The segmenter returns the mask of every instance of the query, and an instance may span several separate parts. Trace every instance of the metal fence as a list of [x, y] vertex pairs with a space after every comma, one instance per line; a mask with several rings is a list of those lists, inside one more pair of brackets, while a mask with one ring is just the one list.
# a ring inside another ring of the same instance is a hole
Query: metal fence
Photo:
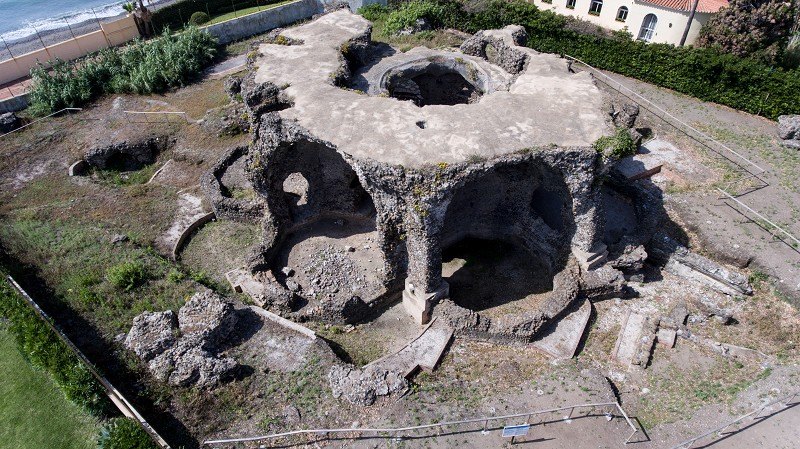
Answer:
[[761, 417], [761, 413], [768, 408], [778, 405], [784, 410], [799, 403], [790, 403], [800, 394], [800, 390], [790, 394], [766, 404], [757, 409], [752, 411], [716, 428], [671, 447], [670, 449], [689, 449], [698, 441], [711, 437], [722, 437], [722, 435], [727, 429], [743, 422], [750, 417], [752, 420], [763, 419], [767, 417]]
[[399, 439], [414, 437], [426, 437], [419, 432], [432, 429], [437, 430], [440, 434], [443, 429], [453, 427], [464, 427], [480, 423], [481, 428], [474, 428], [468, 431], [487, 433], [491, 430], [495, 430], [500, 427], [491, 427], [491, 423], [507, 423], [512, 420], [525, 417], [525, 425], [536, 426], [530, 419], [537, 416], [557, 413], [569, 410], [569, 414], [559, 420], [569, 421], [576, 409], [588, 409], [592, 410], [604, 408], [610, 409], [606, 413], [599, 415], [613, 419], [614, 415], [610, 410], [615, 411], [623, 418], [632, 431], [623, 444], [629, 444], [631, 440], [640, 430], [633, 422], [618, 402], [605, 402], [603, 403], [590, 403], [573, 405], [509, 415], [482, 417], [440, 422], [415, 426], [388, 428], [342, 428], [320, 429], [304, 429], [268, 435], [251, 437], [209, 440], [203, 442], [203, 446], [217, 446], [241, 443], [273, 441], [277, 439], [301, 436], [320, 436], [324, 438], [330, 438], [334, 436], [341, 439], [353, 439], [362, 438], [369, 434], [376, 438]]

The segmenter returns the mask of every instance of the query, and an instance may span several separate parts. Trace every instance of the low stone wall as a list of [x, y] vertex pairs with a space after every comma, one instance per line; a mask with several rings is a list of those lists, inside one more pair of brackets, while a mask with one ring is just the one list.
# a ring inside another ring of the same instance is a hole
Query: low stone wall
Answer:
[[14, 97], [3, 99], [0, 103], [0, 114], [8, 112], [15, 112], [20, 111], [28, 107], [28, 94], [26, 93]]
[[285, 26], [323, 12], [323, 4], [317, 0], [299, 0], [294, 2], [260, 12], [204, 27], [205, 31], [217, 37], [220, 44], [225, 44], [239, 40], [277, 28]]

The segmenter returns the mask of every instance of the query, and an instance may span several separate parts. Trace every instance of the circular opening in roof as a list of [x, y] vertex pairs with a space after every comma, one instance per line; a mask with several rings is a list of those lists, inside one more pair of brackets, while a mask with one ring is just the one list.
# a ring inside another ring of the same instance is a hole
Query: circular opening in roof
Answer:
[[460, 58], [430, 58], [412, 62], [389, 70], [384, 76], [383, 83], [385, 89], [391, 97], [405, 101], [412, 101], [416, 106], [466, 104], [476, 102], [484, 92], [485, 76], [472, 64]]

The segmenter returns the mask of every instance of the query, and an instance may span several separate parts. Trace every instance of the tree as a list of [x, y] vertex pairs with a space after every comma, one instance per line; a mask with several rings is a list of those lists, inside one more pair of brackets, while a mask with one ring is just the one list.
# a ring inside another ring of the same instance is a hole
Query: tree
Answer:
[[697, 45], [703, 47], [714, 47], [726, 52], [742, 56], [754, 56], [770, 63], [780, 63], [782, 57], [796, 24], [799, 0], [730, 0], [729, 5], [710, 18], [708, 22], [701, 30]]

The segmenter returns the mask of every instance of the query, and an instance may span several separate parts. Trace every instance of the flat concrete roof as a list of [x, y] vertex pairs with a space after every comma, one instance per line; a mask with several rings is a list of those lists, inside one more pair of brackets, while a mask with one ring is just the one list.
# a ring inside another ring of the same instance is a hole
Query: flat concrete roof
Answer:
[[[538, 53], [526, 47], [516, 47], [530, 55], [530, 60], [524, 71], [512, 81], [508, 89], [488, 93], [472, 104], [417, 106], [410, 102], [340, 88], [331, 84], [330, 77], [340, 67], [340, 45], [366, 31], [371, 23], [347, 10], [338, 10], [306, 24], [285, 30], [281, 35], [303, 41], [302, 45], [263, 44], [259, 48], [260, 55], [256, 61], [256, 83], [271, 82], [280, 87], [288, 85], [285, 92], [295, 105], [279, 112], [284, 120], [294, 120], [316, 137], [331, 143], [341, 151], [358, 158], [368, 158], [387, 163], [413, 167], [439, 162], [456, 163], [473, 156], [488, 158], [528, 148], [555, 144], [559, 146], [587, 146], [603, 135], [612, 134], [613, 128], [604, 106], [604, 94], [595, 86], [588, 72], [575, 74], [567, 72], [567, 63], [556, 55]], [[472, 61], [488, 71], [503, 70], [480, 59], [458, 53], [451, 54]], [[423, 48], [410, 50], [407, 54], [429, 55], [433, 51]], [[421, 121], [426, 124], [423, 130], [416, 124]]]

